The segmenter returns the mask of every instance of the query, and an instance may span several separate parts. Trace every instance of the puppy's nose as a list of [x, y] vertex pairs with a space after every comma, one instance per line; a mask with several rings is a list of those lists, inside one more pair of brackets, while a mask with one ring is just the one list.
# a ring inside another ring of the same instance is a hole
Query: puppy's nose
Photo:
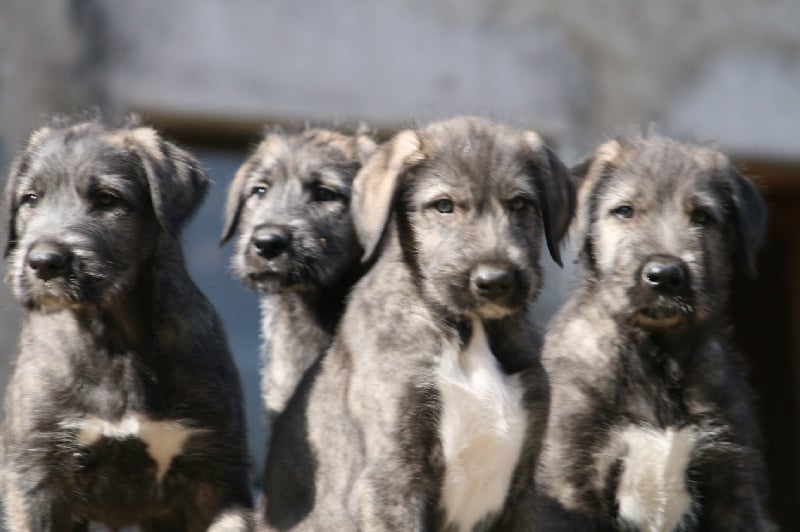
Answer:
[[277, 229], [269, 229], [271, 230], [258, 232], [252, 237], [252, 245], [256, 248], [258, 255], [267, 259], [271, 259], [276, 257], [283, 253], [288, 249], [290, 241], [288, 234], [284, 231]]
[[70, 260], [70, 253], [53, 245], [35, 245], [29, 252], [27, 256], [27, 265], [35, 272], [36, 276], [43, 280], [64, 276], [67, 272]]
[[684, 261], [677, 257], [665, 255], [657, 255], [649, 259], [645, 264], [642, 271], [642, 280], [645, 285], [655, 290], [673, 292], [680, 291], [686, 288], [688, 279], [687, 267]]
[[477, 295], [488, 299], [495, 300], [503, 298], [509, 295], [513, 290], [516, 284], [514, 272], [508, 268], [495, 265], [480, 265], [474, 269], [471, 275], [471, 282], [473, 289]]

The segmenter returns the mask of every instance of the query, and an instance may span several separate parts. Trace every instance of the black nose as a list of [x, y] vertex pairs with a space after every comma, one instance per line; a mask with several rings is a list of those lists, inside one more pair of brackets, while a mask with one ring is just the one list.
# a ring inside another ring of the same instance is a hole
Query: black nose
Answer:
[[252, 238], [252, 244], [256, 249], [259, 256], [269, 259], [277, 257], [288, 249], [290, 240], [286, 232], [278, 229], [272, 229], [258, 232]]
[[507, 297], [513, 290], [515, 286], [515, 277], [514, 272], [510, 269], [505, 267], [493, 265], [480, 265], [474, 269], [471, 275], [471, 282], [474, 292], [478, 295], [488, 299], [495, 300]]
[[679, 291], [686, 288], [687, 282], [687, 268], [685, 262], [676, 257], [663, 255], [651, 257], [645, 265], [642, 271], [642, 280], [644, 284], [655, 290], [670, 291]]
[[70, 256], [66, 251], [50, 245], [35, 245], [29, 252], [27, 256], [27, 261], [28, 265], [40, 279], [46, 280], [66, 275], [68, 269]]

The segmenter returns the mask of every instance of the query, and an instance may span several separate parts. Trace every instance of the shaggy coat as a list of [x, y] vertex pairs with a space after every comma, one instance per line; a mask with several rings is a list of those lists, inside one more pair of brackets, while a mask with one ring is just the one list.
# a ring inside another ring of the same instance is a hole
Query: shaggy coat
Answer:
[[92, 520], [114, 528], [137, 524], [144, 530], [248, 530], [251, 504], [242, 399], [239, 381], [218, 316], [186, 272], [178, 236], [204, 197], [209, 182], [196, 160], [151, 129], [133, 124], [118, 129], [92, 121], [72, 124], [60, 123], [36, 131], [12, 167], [5, 189], [4, 217], [10, 286], [25, 310], [20, 342], [5, 400], [5, 418], [2, 430], [2, 500], [10, 531], [85, 531]]
[[564, 167], [535, 133], [519, 131], [478, 118], [459, 118], [401, 132], [376, 152], [354, 181], [354, 221], [368, 260], [376, 256], [374, 267], [356, 284], [331, 349], [311, 368], [276, 425], [265, 475], [264, 525], [276, 530], [527, 530], [531, 525], [532, 472], [547, 417], [547, 383], [538, 358], [539, 338], [526, 313], [541, 287], [540, 248], [544, 237], [555, 260], [559, 261], [558, 244], [572, 215], [573, 193]]
[[764, 485], [756, 442], [758, 429], [740, 359], [731, 348], [729, 329], [725, 320], [728, 286], [736, 260], [752, 274], [765, 226], [765, 207], [753, 184], [738, 174], [724, 155], [713, 149], [654, 136], [622, 138], [608, 142], [572, 172], [579, 187], [579, 204], [573, 231], [580, 248], [578, 287], [547, 329], [542, 358], [551, 382], [551, 413], [537, 477], [542, 492], [537, 511], [544, 530], [632, 530], [653, 531], [690, 530], [757, 531], [770, 528], [763, 504]]
[[306, 370], [330, 344], [337, 324], [344, 310], [345, 298], [363, 270], [360, 260], [362, 252], [354, 230], [350, 210], [350, 201], [352, 181], [363, 162], [375, 148], [374, 142], [365, 135], [347, 135], [325, 129], [311, 129], [297, 134], [270, 132], [238, 171], [229, 189], [221, 242], [225, 243], [238, 231], [233, 267], [243, 283], [261, 292], [263, 374], [262, 379], [262, 397], [269, 423], [281, 412]]

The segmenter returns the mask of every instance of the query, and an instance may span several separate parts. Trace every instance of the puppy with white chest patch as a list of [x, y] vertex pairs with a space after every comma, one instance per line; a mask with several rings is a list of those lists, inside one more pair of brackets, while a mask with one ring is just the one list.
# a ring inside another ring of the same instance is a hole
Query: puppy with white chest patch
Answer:
[[573, 171], [580, 199], [573, 231], [579, 248], [580, 285], [547, 329], [542, 359], [551, 381], [551, 414], [537, 475], [541, 495], [537, 506], [544, 530], [636, 530], [656, 532], [679, 530], [759, 531], [771, 528], [763, 503], [764, 484], [756, 442], [758, 430], [740, 361], [732, 350], [725, 315], [729, 283], [736, 259], [751, 274], [765, 227], [765, 207], [753, 184], [737, 173], [727, 158], [716, 150], [656, 136], [631, 135], [607, 142]]
[[479, 118], [456, 118], [398, 134], [374, 155], [354, 180], [354, 221], [367, 258], [376, 260], [371, 270], [355, 286], [332, 347], [309, 372], [276, 425], [265, 477], [266, 499], [262, 517], [266, 528], [310, 530], [528, 530], [532, 525], [533, 463], [538, 453], [547, 415], [547, 383], [538, 358], [539, 338], [526, 313], [541, 288], [540, 248], [544, 238], [554, 259], [559, 262], [558, 244], [571, 218], [574, 196], [565, 167], [532, 131], [520, 131]]
[[212, 307], [191, 280], [185, 267], [179, 240], [180, 232], [202, 201], [209, 183], [198, 162], [183, 150], [161, 138], [153, 129], [132, 123], [117, 128], [98, 121], [58, 122], [36, 131], [12, 167], [5, 189], [4, 217], [10, 286], [25, 309], [20, 342], [7, 392], [2, 432], [3, 502], [6, 522], [12, 531], [85, 531], [93, 521], [115, 528], [136, 524], [143, 530], [251, 530], [252, 508], [241, 389], [222, 326]]
[[328, 129], [314, 128], [297, 133], [269, 132], [253, 153], [237, 172], [228, 193], [222, 244], [239, 232], [232, 265], [243, 283], [261, 292], [262, 330], [262, 357], [265, 363], [262, 380], [262, 397], [270, 424], [282, 410], [306, 370], [330, 344], [336, 326], [343, 312], [346, 296], [364, 269], [359, 262], [362, 254], [351, 219], [350, 200], [352, 181], [363, 162], [375, 150], [375, 143], [365, 134], [350, 135]]

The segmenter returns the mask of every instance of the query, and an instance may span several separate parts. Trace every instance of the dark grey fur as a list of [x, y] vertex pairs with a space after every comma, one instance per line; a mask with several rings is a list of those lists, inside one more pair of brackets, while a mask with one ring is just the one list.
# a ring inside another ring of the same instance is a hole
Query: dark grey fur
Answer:
[[[209, 183], [197, 161], [180, 148], [161, 139], [153, 129], [134, 124], [116, 128], [94, 121], [74, 123], [62, 122], [37, 130], [13, 165], [5, 187], [4, 238], [11, 289], [24, 308], [21, 339], [5, 401], [5, 418], [2, 430], [3, 501], [7, 525], [13, 531], [86, 530], [89, 520], [115, 527], [137, 524], [144, 530], [235, 530], [251, 528], [249, 475], [240, 384], [218, 316], [187, 274], [178, 235], [201, 202]], [[173, 432], [188, 435], [181, 448], [162, 468], [154, 459]]]
[[[574, 236], [580, 248], [580, 284], [546, 331], [543, 360], [551, 381], [551, 414], [537, 479], [542, 490], [539, 512], [544, 530], [690, 530], [757, 531], [771, 528], [763, 503], [765, 486], [757, 444], [758, 428], [741, 362], [732, 349], [725, 317], [729, 283], [736, 259], [752, 275], [765, 228], [765, 207], [755, 187], [717, 150], [658, 137], [633, 135], [608, 142], [572, 171], [580, 186]], [[676, 480], [670, 487], [661, 481], [665, 477]], [[638, 508], [639, 517], [634, 518], [631, 508]]]
[[[267, 528], [282, 530], [439, 530], [446, 525], [440, 502], [445, 472], [439, 430], [441, 407], [439, 367], [445, 362], [456, 363], [471, 337], [471, 320], [483, 323], [494, 358], [492, 362], [508, 382], [519, 381], [526, 431], [503, 507], [498, 514], [483, 514], [477, 529], [526, 530], [531, 526], [532, 465], [539, 449], [547, 411], [547, 383], [538, 358], [539, 336], [526, 317], [528, 306], [537, 295], [542, 281], [539, 260], [541, 240], [544, 235], [555, 260], [559, 261], [558, 242], [569, 224], [574, 196], [564, 167], [535, 133], [519, 131], [481, 119], [459, 118], [400, 133], [377, 151], [354, 182], [354, 220], [368, 260], [377, 257], [373, 267], [355, 286], [332, 347], [307, 374], [274, 429], [273, 444], [265, 471], [265, 501], [262, 517]], [[488, 265], [506, 269], [513, 275], [513, 288], [495, 300], [476, 294], [475, 274]], [[440, 199], [452, 200], [453, 213], [445, 213], [450, 207]]]
[[262, 357], [265, 365], [262, 378], [262, 395], [269, 423], [281, 412], [302, 376], [315, 359], [329, 346], [336, 326], [344, 310], [345, 297], [364, 270], [360, 262], [362, 251], [355, 233], [350, 212], [351, 182], [364, 161], [375, 149], [375, 143], [367, 135], [349, 135], [326, 129], [310, 129], [299, 133], [269, 132], [253, 153], [238, 171], [229, 189], [222, 242], [226, 242], [239, 230], [232, 266], [243, 282], [261, 292], [262, 330]]

